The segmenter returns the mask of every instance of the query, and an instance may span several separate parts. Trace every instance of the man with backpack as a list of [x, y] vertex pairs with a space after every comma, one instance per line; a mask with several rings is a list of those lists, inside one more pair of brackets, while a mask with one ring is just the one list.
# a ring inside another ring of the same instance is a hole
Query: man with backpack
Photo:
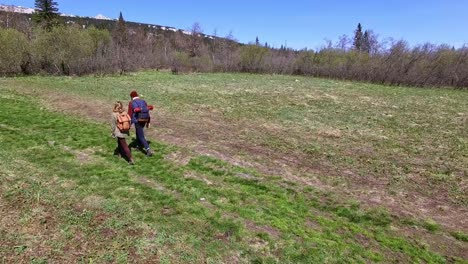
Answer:
[[151, 157], [153, 154], [145, 137], [144, 132], [144, 126], [149, 127], [150, 121], [150, 116], [149, 111], [153, 109], [152, 105], [148, 106], [145, 100], [139, 98], [138, 94], [135, 90], [130, 93], [131, 100], [128, 106], [128, 113], [131, 118], [131, 122], [135, 125], [136, 135], [136, 143], [141, 147], [143, 147], [148, 157]]

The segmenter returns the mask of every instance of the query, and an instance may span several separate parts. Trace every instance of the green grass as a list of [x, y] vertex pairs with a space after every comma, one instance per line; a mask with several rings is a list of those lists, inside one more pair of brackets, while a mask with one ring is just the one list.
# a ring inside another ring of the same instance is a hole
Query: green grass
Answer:
[[458, 232], [453, 232], [452, 235], [454, 237], [458, 240], [466, 242], [468, 242], [468, 234], [464, 233], [461, 231], [456, 231]]
[[[166, 155], [179, 151], [177, 147], [153, 141], [152, 145], [157, 151], [154, 157], [147, 159], [140, 153], [135, 154], [137, 166], [129, 166], [123, 161], [112, 156], [115, 143], [108, 135], [108, 125], [45, 110], [39, 98], [24, 95], [23, 91], [41, 89], [108, 101], [125, 98], [129, 90], [135, 88], [161, 109], [191, 119], [199, 112], [220, 114], [226, 121], [249, 120], [253, 123], [272, 123], [277, 129], [272, 133], [248, 135], [254, 141], [285, 152], [300, 150], [319, 159], [328, 160], [339, 168], [349, 166], [378, 178], [391, 177], [395, 188], [409, 185], [403, 176], [418, 168], [404, 168], [409, 160], [416, 157], [432, 159], [435, 152], [441, 160], [424, 166], [430, 184], [448, 186], [454, 202], [464, 204], [466, 197], [457, 187], [458, 175], [466, 159], [466, 136], [453, 116], [468, 109], [462, 104], [467, 94], [449, 90], [427, 90], [400, 88], [385, 88], [372, 85], [279, 76], [262, 76], [231, 74], [181, 75], [145, 72], [135, 76], [96, 78], [32, 77], [0, 80], [0, 84], [10, 88], [0, 90], [0, 130], [2, 170], [0, 176], [0, 210], [19, 217], [13, 229], [0, 224], [0, 255], [7, 263], [21, 261], [40, 263], [49, 261], [114, 262], [121, 263], [157, 260], [163, 263], [219, 263], [228, 262], [259, 263], [342, 263], [395, 262], [446, 263], [447, 257], [397, 231], [409, 225], [383, 208], [363, 209], [358, 202], [342, 200], [341, 196], [249, 168], [240, 167], [208, 156], [193, 156], [185, 166], [164, 159]], [[335, 129], [341, 132], [339, 136], [326, 136], [305, 146], [299, 143], [311, 133], [334, 133]], [[372, 156], [349, 154], [349, 150], [358, 146], [370, 147], [375, 150]], [[430, 219], [420, 225], [432, 232], [442, 232], [441, 227]], [[466, 235], [460, 231], [451, 234], [464, 244]], [[369, 96], [379, 104], [374, 109], [371, 103], [357, 98]], [[393, 117], [382, 117], [382, 109]], [[432, 106], [439, 100], [451, 102]], [[387, 140], [381, 141], [378, 136], [387, 136]], [[438, 109], [433, 114], [427, 107]]]
[[[468, 192], [460, 186], [466, 186], [466, 165], [468, 161], [468, 138], [466, 130], [468, 92], [456, 90], [392, 87], [354, 82], [346, 82], [293, 76], [234, 74], [204, 74], [174, 75], [164, 72], [140, 72], [128, 76], [90, 77], [71, 78], [63, 77], [30, 77], [0, 80], [3, 85], [17, 89], [56, 92], [78, 96], [86, 100], [99, 99], [110, 103], [118, 99], [126, 101], [130, 90], [136, 89], [151, 103], [156, 104], [157, 111], [163, 111], [173, 117], [191, 121], [208, 116], [220, 124], [231, 124], [232, 137], [247, 145], [259, 145], [287, 155], [291, 153], [309, 156], [333, 172], [328, 176], [339, 177], [338, 181], [348, 181], [346, 177], [342, 177], [344, 171], [352, 171], [359, 179], [368, 177], [388, 183], [388, 189], [398, 192], [402, 190], [415, 191], [431, 197], [441, 192], [448, 192], [448, 198], [453, 202], [464, 206], [468, 205]], [[212, 149], [220, 146], [220, 140], [213, 140]], [[412, 180], [416, 174], [420, 179]]]

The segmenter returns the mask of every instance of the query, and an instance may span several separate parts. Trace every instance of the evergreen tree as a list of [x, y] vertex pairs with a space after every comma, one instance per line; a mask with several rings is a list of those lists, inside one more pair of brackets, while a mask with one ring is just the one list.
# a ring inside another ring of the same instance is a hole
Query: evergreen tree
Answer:
[[123, 17], [122, 12], [120, 12], [118, 21], [115, 28], [113, 32], [113, 36], [115, 43], [117, 43], [116, 53], [121, 75], [128, 71], [128, 61], [129, 47], [126, 45], [128, 44], [127, 29], [125, 21]]
[[364, 33], [362, 40], [362, 51], [368, 53], [370, 53], [371, 46], [370, 39], [370, 34], [368, 30], [367, 29]]
[[56, 1], [48, 0], [35, 0], [35, 11], [33, 14], [33, 21], [38, 24], [41, 24], [45, 29], [50, 30], [54, 26], [58, 24], [59, 15], [58, 10], [58, 5]]
[[356, 28], [355, 33], [353, 45], [354, 49], [358, 51], [362, 51], [363, 42], [363, 38], [362, 27], [360, 23], [358, 23], [357, 30]]
[[115, 33], [114, 37], [116, 38], [118, 44], [121, 45], [125, 45], [127, 42], [127, 30], [125, 21], [123, 17], [122, 12], [120, 12], [119, 18], [117, 23], [116, 26]]

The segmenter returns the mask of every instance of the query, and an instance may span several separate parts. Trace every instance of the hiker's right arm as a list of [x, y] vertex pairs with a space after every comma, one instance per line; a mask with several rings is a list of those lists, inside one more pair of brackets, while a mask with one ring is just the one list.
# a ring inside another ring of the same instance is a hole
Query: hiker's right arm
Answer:
[[[146, 128], [149, 128], [150, 126], [151, 120], [151, 116], [150, 116], [147, 123], [146, 124]], [[155, 108], [154, 107], [153, 105], [148, 105], [148, 110], [151, 111]]]
[[146, 123], [146, 128], [149, 128], [150, 126], [151, 121], [151, 117], [149, 117], [148, 121]]

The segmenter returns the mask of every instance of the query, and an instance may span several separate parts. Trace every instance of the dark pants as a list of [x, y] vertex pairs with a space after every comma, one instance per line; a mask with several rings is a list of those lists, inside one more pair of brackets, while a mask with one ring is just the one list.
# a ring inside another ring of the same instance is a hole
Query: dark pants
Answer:
[[146, 122], [138, 122], [136, 123], [135, 124], [136, 136], [136, 140], [139, 145], [144, 147], [145, 150], [149, 149], [149, 145], [146, 139], [145, 140], [144, 129]]
[[129, 161], [132, 160], [132, 155], [130, 150], [128, 146], [125, 138], [117, 138], [117, 145], [118, 143], [117, 149], [118, 153]]

